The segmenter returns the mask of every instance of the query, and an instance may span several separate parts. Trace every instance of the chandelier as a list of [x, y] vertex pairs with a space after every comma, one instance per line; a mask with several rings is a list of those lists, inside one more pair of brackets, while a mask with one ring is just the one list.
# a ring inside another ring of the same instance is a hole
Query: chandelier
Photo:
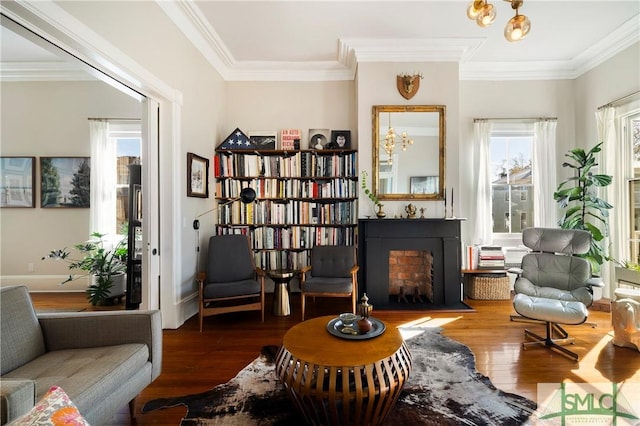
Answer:
[[[523, 4], [523, 0], [503, 0], [510, 3], [515, 12], [515, 16], [510, 19], [505, 27], [504, 34], [506, 39], [511, 42], [515, 42], [521, 40], [529, 33], [531, 26], [529, 18], [519, 14], [519, 9]], [[490, 25], [494, 22], [496, 15], [495, 7], [486, 0], [472, 0], [467, 9], [467, 15], [470, 19], [475, 20], [482, 27], [486, 27]]]
[[401, 144], [402, 151], [406, 151], [407, 147], [415, 142], [409, 138], [406, 132], [401, 132], [399, 136], [391, 125], [391, 113], [389, 113], [389, 119], [388, 130], [384, 139], [384, 143], [383, 147], [388, 156], [387, 162], [390, 166], [393, 162], [392, 156], [397, 142]]

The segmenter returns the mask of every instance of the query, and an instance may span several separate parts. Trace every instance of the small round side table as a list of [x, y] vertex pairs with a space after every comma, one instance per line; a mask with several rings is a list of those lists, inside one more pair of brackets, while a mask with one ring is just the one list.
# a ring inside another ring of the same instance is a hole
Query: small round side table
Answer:
[[380, 425], [398, 400], [402, 388], [409, 376], [412, 364], [409, 351], [399, 331], [395, 328], [388, 328], [379, 336], [364, 340], [350, 340], [331, 335], [326, 327], [332, 316], [324, 316], [302, 322], [288, 330], [283, 339], [283, 344], [276, 358], [276, 372], [293, 402], [309, 425]]
[[275, 282], [272, 310], [273, 315], [278, 316], [287, 316], [291, 314], [289, 294], [289, 283], [295, 274], [295, 271], [286, 269], [279, 269], [275, 270], [269, 270], [265, 273]]

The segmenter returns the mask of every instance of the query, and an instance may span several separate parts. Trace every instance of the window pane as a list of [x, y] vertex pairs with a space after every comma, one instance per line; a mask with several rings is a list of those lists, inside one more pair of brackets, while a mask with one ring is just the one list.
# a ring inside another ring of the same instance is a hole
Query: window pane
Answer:
[[533, 218], [533, 186], [521, 186], [515, 185], [511, 187], [511, 210], [513, 213], [514, 220], [511, 221], [511, 233], [521, 233], [524, 228], [533, 225], [528, 222], [528, 218]]
[[137, 137], [133, 138], [125, 138], [117, 137], [115, 141], [117, 148], [117, 179], [116, 226], [116, 232], [122, 235], [126, 234], [126, 228], [129, 218], [128, 206], [129, 200], [129, 192], [128, 188], [129, 180], [129, 170], [128, 166], [131, 164], [140, 164], [140, 159], [141, 139]]
[[533, 138], [531, 134], [516, 133], [510, 134], [504, 131], [498, 135], [492, 135], [491, 140], [492, 196], [492, 207], [493, 233], [520, 233], [524, 227], [533, 226], [533, 207], [534, 209], [532, 178], [532, 142]]
[[492, 206], [493, 232], [496, 233], [502, 233], [509, 232], [509, 185], [494, 185], [492, 189], [492, 197], [493, 201]]

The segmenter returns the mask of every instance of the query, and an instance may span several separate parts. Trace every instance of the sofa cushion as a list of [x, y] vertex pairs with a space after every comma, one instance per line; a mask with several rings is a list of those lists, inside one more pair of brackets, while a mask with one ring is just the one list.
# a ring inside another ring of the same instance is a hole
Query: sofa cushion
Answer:
[[83, 418], [76, 407], [62, 388], [55, 386], [50, 388], [40, 401], [27, 413], [10, 424], [9, 426], [54, 426], [61, 425], [90, 426]]
[[23, 365], [45, 353], [44, 338], [29, 295], [26, 286], [12, 286], [0, 288], [0, 334], [2, 341], [0, 348], [0, 375], [4, 375], [5, 373]]
[[150, 365], [144, 366], [148, 363], [149, 355], [147, 344], [125, 344], [115, 346], [55, 351], [47, 353], [29, 363], [6, 374], [2, 378], [30, 378], [36, 382], [36, 391], [39, 399], [51, 386], [61, 386], [82, 412], [99, 402], [107, 395], [117, 392], [133, 373], [148, 367], [150, 382], [151, 376]]

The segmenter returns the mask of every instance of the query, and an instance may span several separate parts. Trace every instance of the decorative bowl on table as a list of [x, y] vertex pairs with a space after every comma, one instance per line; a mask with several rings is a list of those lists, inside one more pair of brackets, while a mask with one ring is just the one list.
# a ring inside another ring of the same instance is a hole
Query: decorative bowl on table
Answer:
[[339, 317], [342, 323], [345, 327], [353, 327], [353, 326], [355, 322], [358, 318], [359, 317], [355, 314], [347, 312], [348, 313], [340, 313]]

